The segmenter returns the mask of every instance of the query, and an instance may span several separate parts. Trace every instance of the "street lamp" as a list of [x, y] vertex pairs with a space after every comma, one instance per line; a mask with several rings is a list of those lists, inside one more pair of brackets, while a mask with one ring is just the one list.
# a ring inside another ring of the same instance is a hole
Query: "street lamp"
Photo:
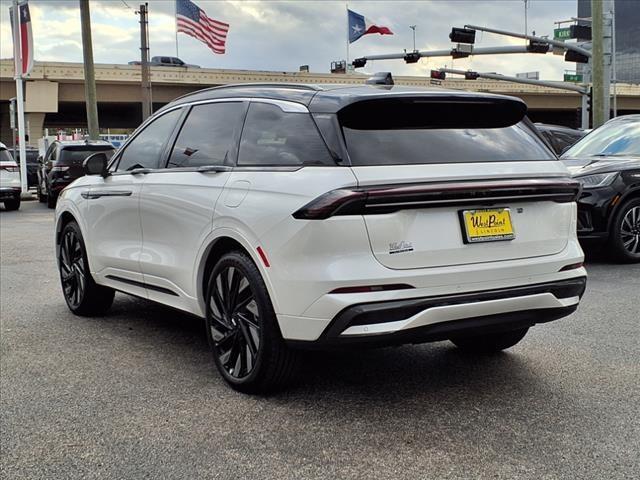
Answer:
[[415, 38], [416, 26], [418, 25], [410, 25], [409, 28], [412, 29], [413, 33], [413, 50], [415, 53], [416, 49], [416, 42]]

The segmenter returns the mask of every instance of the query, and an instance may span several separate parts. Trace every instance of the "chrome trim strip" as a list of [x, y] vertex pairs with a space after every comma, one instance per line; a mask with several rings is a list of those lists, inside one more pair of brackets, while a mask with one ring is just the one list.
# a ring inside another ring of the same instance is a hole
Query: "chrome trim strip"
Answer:
[[86, 199], [95, 199], [103, 197], [129, 196], [134, 192], [126, 190], [96, 190], [94, 191], [87, 191], [81, 192], [81, 196]]

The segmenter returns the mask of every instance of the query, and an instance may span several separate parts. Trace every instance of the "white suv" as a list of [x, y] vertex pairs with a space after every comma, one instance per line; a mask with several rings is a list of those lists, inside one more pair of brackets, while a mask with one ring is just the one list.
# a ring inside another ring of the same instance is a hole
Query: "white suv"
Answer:
[[21, 185], [18, 165], [17, 164], [4, 144], [0, 142], [0, 202], [4, 202], [5, 210], [18, 210], [21, 203]]
[[246, 392], [262, 392], [284, 383], [293, 373], [299, 348], [398, 344], [450, 339], [459, 347], [479, 352], [493, 352], [517, 344], [532, 325], [565, 317], [576, 309], [587, 283], [582, 252], [576, 238], [576, 199], [580, 188], [526, 120], [526, 104], [510, 97], [454, 91], [365, 86], [241, 85], [203, 90], [175, 100], [143, 124], [108, 162], [105, 154], [96, 153], [84, 162], [87, 174], [62, 191], [56, 211], [57, 255], [65, 300], [72, 311], [83, 316], [104, 313], [112, 303], [115, 290], [145, 298], [203, 317], [216, 365], [231, 387]]

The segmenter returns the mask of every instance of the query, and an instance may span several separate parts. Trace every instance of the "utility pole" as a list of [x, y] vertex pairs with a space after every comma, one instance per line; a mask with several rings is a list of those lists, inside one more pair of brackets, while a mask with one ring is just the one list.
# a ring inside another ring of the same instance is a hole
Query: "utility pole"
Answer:
[[92, 40], [90, 16], [89, 0], [79, 0], [81, 19], [84, 69], [86, 109], [89, 138], [95, 140], [99, 140], [99, 129], [97, 105], [97, 99], [95, 79], [95, 72], [93, 59]]
[[148, 4], [146, 3], [140, 5], [138, 13], [140, 17], [140, 25], [141, 74], [142, 96], [142, 121], [144, 122], [152, 113], [152, 103], [150, 78], [149, 59], [148, 32], [148, 21], [147, 17], [148, 13]]
[[[604, 35], [604, 25], [603, 4], [603, 0], [591, 0], [592, 30], [592, 56], [591, 60], [592, 64], [593, 102], [593, 129], [600, 126], [606, 121], [605, 108], [605, 93], [604, 89], [605, 85], [605, 78]], [[607, 97], [610, 92], [606, 92]]]

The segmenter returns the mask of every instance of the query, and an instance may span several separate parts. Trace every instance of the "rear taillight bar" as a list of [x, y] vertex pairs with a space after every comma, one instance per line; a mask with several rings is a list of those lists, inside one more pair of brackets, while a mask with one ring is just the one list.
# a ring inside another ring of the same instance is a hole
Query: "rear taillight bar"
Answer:
[[18, 167], [16, 166], [3, 166], [1, 167], [0, 168], [1, 170], [5, 170], [5, 171], [13, 173], [18, 171]]
[[509, 180], [497, 180], [429, 183], [342, 188], [327, 192], [292, 214], [296, 219], [324, 219], [337, 215], [374, 214], [389, 213], [404, 209], [441, 207], [473, 204], [488, 205], [507, 202], [511, 203], [530, 201], [550, 201], [564, 203], [576, 201], [581, 191], [581, 184], [571, 178], [562, 178]]

